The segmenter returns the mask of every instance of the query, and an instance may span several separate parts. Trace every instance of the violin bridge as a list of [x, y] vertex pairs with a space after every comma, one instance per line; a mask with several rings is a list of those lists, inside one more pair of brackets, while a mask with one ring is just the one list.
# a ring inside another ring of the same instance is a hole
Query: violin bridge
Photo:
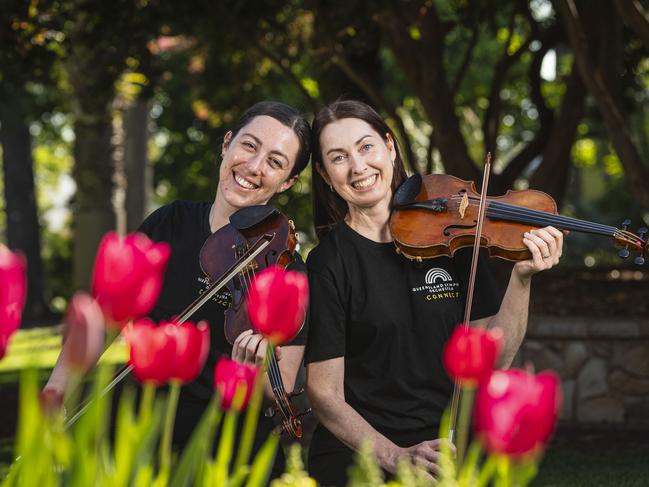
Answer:
[[466, 209], [468, 208], [469, 204], [468, 194], [465, 191], [460, 202], [459, 206], [459, 210], [460, 216], [463, 219], [465, 217]]

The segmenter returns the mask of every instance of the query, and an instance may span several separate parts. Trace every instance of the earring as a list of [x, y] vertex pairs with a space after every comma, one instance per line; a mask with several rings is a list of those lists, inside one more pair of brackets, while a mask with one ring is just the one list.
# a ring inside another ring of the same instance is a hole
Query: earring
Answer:
[[334, 192], [333, 186], [330, 184], [329, 183], [330, 191], [333, 192]]

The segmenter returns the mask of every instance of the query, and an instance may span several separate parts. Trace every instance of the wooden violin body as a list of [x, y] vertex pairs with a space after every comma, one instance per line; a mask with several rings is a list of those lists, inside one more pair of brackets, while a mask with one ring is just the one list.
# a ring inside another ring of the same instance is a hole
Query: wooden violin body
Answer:
[[[240, 334], [252, 328], [245, 307], [247, 292], [256, 272], [272, 265], [277, 265], [284, 268], [294, 261], [294, 253], [297, 240], [293, 222], [271, 205], [260, 205], [243, 208], [231, 216], [230, 223], [213, 233], [205, 242], [200, 253], [200, 264], [203, 271], [213, 281], [219, 279], [229, 267], [252, 247], [262, 238], [272, 236], [270, 243], [261, 253], [226, 285], [232, 297], [231, 305], [225, 312], [225, 337], [231, 345]], [[275, 399], [276, 406], [270, 416], [274, 416], [278, 411], [281, 430], [298, 439], [302, 437], [302, 426], [300, 416], [307, 414], [310, 410], [297, 415], [291, 401], [292, 394], [288, 394], [285, 389], [273, 347], [268, 345], [267, 372]]]
[[[477, 191], [473, 182], [465, 181], [449, 175], [438, 174], [425, 176], [414, 175], [401, 185], [395, 193], [390, 221], [390, 228], [398, 251], [410, 258], [418, 260], [444, 255], [452, 256], [457, 249], [473, 246], [475, 238], [480, 195]], [[638, 235], [609, 226], [558, 215], [556, 202], [548, 194], [535, 190], [508, 191], [504, 196], [488, 197], [480, 244], [488, 249], [490, 255], [513, 261], [529, 259], [531, 254], [523, 243], [523, 234], [532, 229], [551, 225], [559, 229], [609, 236], [628, 253], [629, 248], [640, 252], [635, 262], [642, 265], [647, 249], [646, 228], [641, 228]]]
[[293, 222], [287, 219], [281, 212], [269, 205], [261, 205], [253, 207], [247, 207], [234, 214], [231, 223], [214, 232], [205, 242], [200, 253], [200, 264], [203, 272], [213, 280], [222, 275], [226, 269], [263, 235], [269, 234], [273, 235], [272, 241], [265, 251], [257, 256], [242, 272], [226, 285], [232, 296], [232, 304], [225, 313], [225, 335], [231, 345], [242, 332], [251, 328], [244, 305], [247, 289], [257, 271], [272, 265], [277, 265], [284, 268], [294, 260], [293, 254], [297, 240]]

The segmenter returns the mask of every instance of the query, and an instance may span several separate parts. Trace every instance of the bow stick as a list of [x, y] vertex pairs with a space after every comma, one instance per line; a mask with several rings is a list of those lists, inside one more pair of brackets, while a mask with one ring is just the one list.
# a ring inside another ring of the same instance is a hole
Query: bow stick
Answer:
[[[468, 284], [463, 323], [459, 326], [470, 327], [470, 320], [478, 258], [483, 225], [486, 207], [486, 203], [488, 184], [491, 166], [491, 153], [487, 153], [483, 176], [483, 182], [482, 186], [477, 220], [477, 224]], [[455, 443], [456, 427], [461, 388], [457, 380], [455, 379], [451, 404], [449, 431], [449, 440]], [[458, 431], [457, 456], [459, 466], [461, 466], [464, 453], [466, 449], [467, 431]]]

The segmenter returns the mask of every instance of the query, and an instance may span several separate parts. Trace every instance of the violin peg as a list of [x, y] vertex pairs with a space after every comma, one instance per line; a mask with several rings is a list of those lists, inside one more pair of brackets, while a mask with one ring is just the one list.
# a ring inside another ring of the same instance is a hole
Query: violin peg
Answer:
[[634, 263], [637, 265], [644, 265], [645, 261], [645, 259], [644, 255], [639, 255], [634, 259]]
[[623, 259], [627, 259], [629, 257], [630, 253], [628, 249], [628, 245], [625, 246], [625, 247], [618, 252], [618, 256]]
[[622, 223], [623, 230], [627, 230], [631, 223], [631, 220], [627, 218]]

